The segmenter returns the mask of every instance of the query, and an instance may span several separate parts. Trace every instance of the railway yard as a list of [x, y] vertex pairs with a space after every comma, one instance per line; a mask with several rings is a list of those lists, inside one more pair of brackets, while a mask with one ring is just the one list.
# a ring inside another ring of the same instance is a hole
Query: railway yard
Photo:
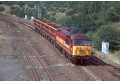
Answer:
[[92, 57], [88, 62], [89, 63], [83, 64], [79, 63], [79, 60], [77, 63], [73, 63], [60, 52], [53, 44], [43, 37], [40, 33], [36, 32], [33, 26], [34, 26], [32, 21], [29, 21], [27, 20], [14, 17], [1, 14], [0, 15], [0, 81], [120, 81], [120, 69], [115, 66], [109, 64], [105, 62], [100, 58], [95, 56], [95, 53]]

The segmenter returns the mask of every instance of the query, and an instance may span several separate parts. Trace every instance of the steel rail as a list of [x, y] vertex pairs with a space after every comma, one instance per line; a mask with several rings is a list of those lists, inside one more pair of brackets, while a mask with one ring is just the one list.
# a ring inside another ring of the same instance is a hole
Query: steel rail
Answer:
[[[32, 63], [30, 60], [30, 58], [25, 49], [21, 41], [18, 36], [18, 35], [15, 34], [17, 38], [19, 45], [22, 49], [24, 53], [23, 53], [25, 56], [29, 64], [32, 69], [32, 71], [36, 81], [40, 81], [39, 78], [39, 76], [38, 76]], [[8, 21], [6, 21], [9, 23], [14, 24], [10, 22]], [[16, 33], [17, 33], [14, 28], [13, 28]]]
[[47, 74], [50, 80], [50, 81], [54, 81], [53, 78], [50, 73], [47, 69], [44, 64], [39, 57], [39, 54], [33, 47], [29, 42], [26, 38], [25, 40], [23, 33], [21, 32], [25, 41], [27, 42], [29, 46], [32, 50], [37, 59], [43, 68], [44, 70]]
[[[111, 73], [115, 76], [119, 78], [120, 78], [120, 76], [119, 76], [113, 72], [108, 68], [102, 65], [98, 65], [98, 67], [106, 71]], [[91, 60], [90, 61], [91, 63], [95, 65], [97, 65], [95, 61]], [[120, 71], [119, 68], [116, 67], [112, 65], [107, 65], [110, 66], [111, 66]]]
[[22, 43], [18, 37], [17, 38], [19, 42], [19, 44], [24, 52], [25, 55], [30, 66], [31, 66], [33, 74], [34, 74], [36, 81], [40, 81], [38, 76], [32, 63], [31, 63], [29, 55], [26, 53], [25, 48], [24, 48]]
[[[41, 65], [42, 66], [44, 70], [47, 74], [50, 80], [50, 81], [54, 81], [50, 73], [47, 69], [44, 64], [39, 57], [39, 53], [31, 46], [27, 39], [25, 39], [23, 33], [21, 32], [23, 38], [32, 50], [32, 51]], [[24, 52], [26, 53], [24, 54], [27, 54], [23, 46], [22, 45], [21, 41], [19, 40], [20, 43]], [[27, 58], [29, 58], [30, 58], [28, 54], [26, 57], [28, 57], [26, 58], [30, 61], [30, 59]], [[30, 66], [33, 66], [33, 70], [34, 68], [34, 66], [32, 65]], [[36, 77], [37, 74], [35, 74], [35, 77]], [[35, 71], [33, 72], [35, 73]], [[37, 81], [39, 81], [38, 79]], [[13, 24], [13, 23], [12, 22], [12, 24]], [[18, 39], [18, 36], [17, 37]]]

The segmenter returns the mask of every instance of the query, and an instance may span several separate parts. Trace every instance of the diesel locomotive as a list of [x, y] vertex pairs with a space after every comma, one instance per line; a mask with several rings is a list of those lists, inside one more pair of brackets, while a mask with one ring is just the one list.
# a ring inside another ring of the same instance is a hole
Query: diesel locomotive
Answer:
[[70, 28], [66, 27], [60, 25], [50, 21], [44, 18], [39, 18], [41, 19], [34, 19], [34, 26], [36, 31], [41, 33], [41, 35], [45, 37], [48, 40], [60, 50], [64, 55], [70, 59], [77, 60], [79, 59], [84, 60], [89, 59], [87, 58], [91, 57], [92, 53], [91, 55], [91, 47], [92, 49], [91, 43], [91, 39], [86, 36], [87, 35], [82, 34], [79, 32]]

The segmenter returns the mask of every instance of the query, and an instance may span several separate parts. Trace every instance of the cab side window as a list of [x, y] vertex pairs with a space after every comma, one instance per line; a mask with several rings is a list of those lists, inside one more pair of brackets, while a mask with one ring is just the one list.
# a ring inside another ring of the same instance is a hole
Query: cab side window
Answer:
[[71, 45], [73, 45], [73, 41], [71, 41]]
[[69, 40], [67, 39], [66, 38], [65, 42], [68, 46], [69, 44]]

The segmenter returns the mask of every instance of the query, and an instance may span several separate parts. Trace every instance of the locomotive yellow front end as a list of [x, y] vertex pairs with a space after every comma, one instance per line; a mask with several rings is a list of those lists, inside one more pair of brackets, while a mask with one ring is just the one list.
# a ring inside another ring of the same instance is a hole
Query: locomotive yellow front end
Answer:
[[91, 44], [92, 46], [91, 39], [86, 36], [82, 34], [77, 34], [72, 36], [73, 42], [73, 44], [72, 55], [74, 59], [87, 59], [92, 55], [91, 51], [92, 53], [92, 48]]
[[75, 56], [83, 56], [83, 57], [87, 56], [91, 56], [91, 41], [89, 40], [74, 40], [73, 53], [72, 55]]

